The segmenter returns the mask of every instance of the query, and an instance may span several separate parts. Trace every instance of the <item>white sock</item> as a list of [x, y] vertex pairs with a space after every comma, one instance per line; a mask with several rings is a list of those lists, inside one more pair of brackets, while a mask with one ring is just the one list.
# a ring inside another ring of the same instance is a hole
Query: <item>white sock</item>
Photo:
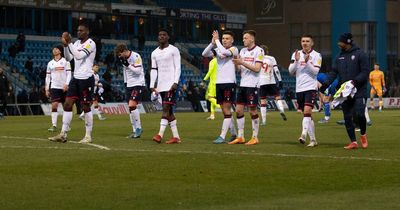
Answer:
[[257, 138], [258, 137], [259, 127], [259, 118], [257, 115], [257, 118], [253, 119], [252, 120], [252, 127], [253, 131], [252, 136], [253, 138]]
[[160, 120], [160, 129], [158, 134], [162, 137], [163, 137], [165, 130], [168, 124], [168, 120], [163, 118]]
[[129, 115], [130, 120], [132, 127], [133, 132], [135, 132], [136, 128], [136, 123], [135, 125], [136, 120], [135, 119], [134, 110], [132, 110]]
[[314, 120], [313, 122], [312, 118], [310, 118], [308, 126], [308, 134], [310, 138], [310, 140], [316, 140], [315, 133], [315, 129]]
[[262, 122], [264, 122], [265, 124], [266, 121], [267, 107], [260, 106], [262, 107], [260, 107]]
[[284, 109], [283, 105], [282, 100], [277, 100], [276, 103], [277, 107], [280, 112], [280, 113], [284, 113]]
[[329, 120], [330, 118], [330, 116], [325, 116], [325, 118], [324, 116], [325, 120]]
[[238, 136], [236, 137], [242, 137], [243, 139], [244, 135], [244, 128], [245, 122], [245, 118], [244, 116], [241, 118], [237, 118], [238, 130]]
[[368, 107], [366, 107], [365, 110], [365, 114], [366, 122], [370, 122], [370, 119], [368, 111]]
[[101, 116], [101, 114], [98, 109], [98, 108], [94, 108], [94, 112], [92, 113], [97, 114], [97, 115], [100, 119]]
[[311, 119], [311, 117], [303, 117], [302, 126], [302, 136], [307, 136], [308, 130], [309, 122]]
[[90, 138], [93, 126], [93, 115], [92, 111], [85, 113], [85, 121], [86, 135], [84, 136], [89, 136]]
[[227, 131], [230, 129], [231, 125], [232, 119], [231, 117], [229, 118], [224, 118], [223, 122], [220, 136], [225, 139], [225, 137], [227, 133]]
[[233, 118], [231, 121], [230, 128], [230, 132], [232, 136], [237, 136], [237, 131], [235, 123], [235, 121]]
[[63, 123], [61, 132], [64, 133], [66, 133], [70, 125], [72, 118], [73, 114], [72, 111], [64, 111], [63, 115], [63, 119], [62, 121]]
[[52, 112], [51, 114], [52, 126], [55, 126], [56, 128], [57, 124], [58, 112]]
[[134, 117], [136, 128], [141, 128], [141, 124], [140, 113], [138, 109], [136, 109], [133, 111]]
[[177, 127], [177, 121], [176, 119], [170, 122], [170, 126], [173, 136], [174, 137], [180, 139]]

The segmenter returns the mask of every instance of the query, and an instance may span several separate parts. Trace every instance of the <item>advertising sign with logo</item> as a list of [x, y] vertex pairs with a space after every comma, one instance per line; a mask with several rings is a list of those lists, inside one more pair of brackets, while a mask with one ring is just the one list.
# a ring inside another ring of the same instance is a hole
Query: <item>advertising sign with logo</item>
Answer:
[[254, 0], [254, 24], [283, 24], [284, 22], [284, 9], [283, 0]]

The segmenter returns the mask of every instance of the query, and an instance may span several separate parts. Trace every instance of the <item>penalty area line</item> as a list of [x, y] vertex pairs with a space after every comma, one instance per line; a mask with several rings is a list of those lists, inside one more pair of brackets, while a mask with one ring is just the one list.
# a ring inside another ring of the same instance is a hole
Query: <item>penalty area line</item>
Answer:
[[[27, 140], [40, 141], [44, 141], [49, 142], [49, 140], [48, 139], [40, 138], [30, 137], [12, 136], [0, 136], [0, 140], [1, 138], [8, 139], [18, 139]], [[103, 150], [111, 150], [111, 149], [105, 146], [97, 144], [89, 143], [85, 143], [83, 144], [76, 141], [68, 141], [68, 143], [78, 144], [82, 145], [86, 145], [97, 148]]]

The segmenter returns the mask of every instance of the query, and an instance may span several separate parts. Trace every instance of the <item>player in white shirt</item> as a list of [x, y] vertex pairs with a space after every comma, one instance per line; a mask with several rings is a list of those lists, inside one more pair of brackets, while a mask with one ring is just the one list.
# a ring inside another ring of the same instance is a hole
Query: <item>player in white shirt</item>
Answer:
[[46, 96], [50, 98], [52, 106], [51, 107], [52, 112], [51, 117], [52, 126], [47, 130], [50, 132], [55, 132], [57, 128], [57, 120], [58, 114], [57, 109], [59, 103], [64, 103], [67, 90], [68, 90], [69, 83], [71, 79], [71, 68], [70, 64], [66, 59], [62, 57], [63, 46], [57, 46], [52, 49], [53, 59], [49, 61], [47, 67], [47, 72], [46, 70], [47, 75], [45, 81], [45, 90]]
[[229, 128], [231, 132], [231, 141], [235, 139], [237, 135], [235, 126], [232, 117], [231, 109], [233, 104], [236, 102], [236, 81], [235, 66], [233, 62], [233, 58], [238, 55], [238, 50], [233, 44], [234, 40], [234, 36], [233, 32], [229, 31], [224, 31], [222, 34], [222, 44], [219, 39], [219, 35], [218, 31], [213, 31], [211, 43], [206, 47], [202, 54], [205, 57], [213, 57], [212, 49], [215, 48], [217, 61], [217, 72], [216, 91], [217, 103], [221, 106], [224, 118], [220, 135], [213, 142], [216, 144], [220, 144], [225, 143], [225, 137]]
[[313, 39], [311, 35], [303, 35], [301, 38], [301, 44], [302, 50], [300, 51], [296, 50], [292, 55], [291, 59], [291, 63], [289, 66], [289, 73], [296, 76], [296, 96], [298, 105], [298, 109], [302, 110], [304, 115], [302, 123], [302, 132], [299, 138], [299, 142], [303, 144], [306, 142], [307, 134], [308, 134], [310, 138], [310, 143], [306, 146], [310, 147], [314, 147], [318, 145], [316, 140], [315, 133], [315, 128], [314, 123], [311, 116], [313, 107], [317, 96], [317, 90], [318, 86], [317, 75], [320, 69], [322, 63], [322, 59], [321, 54], [312, 49], [314, 44]]
[[273, 56], [268, 55], [268, 48], [265, 44], [260, 46], [264, 51], [264, 56], [262, 68], [260, 72], [259, 88], [260, 104], [260, 108], [261, 116], [262, 120], [261, 125], [266, 125], [267, 101], [267, 96], [274, 96], [276, 101], [276, 105], [278, 109], [283, 120], [287, 120], [286, 116], [284, 112], [283, 102], [282, 102], [277, 81], [275, 80], [278, 79], [279, 85], [282, 89], [282, 80], [276, 60]]
[[125, 44], [118, 44], [115, 49], [115, 53], [120, 59], [123, 69], [124, 74], [126, 78], [127, 90], [127, 96], [129, 96], [128, 104], [130, 113], [130, 120], [132, 127], [132, 133], [127, 137], [132, 138], [140, 138], [142, 133], [142, 129], [139, 110], [137, 107], [142, 100], [145, 89], [145, 82], [144, 73], [141, 56], [137, 53], [129, 50]]
[[[92, 68], [94, 73], [93, 76], [94, 76], [95, 84], [94, 89], [93, 106], [94, 110], [93, 114], [95, 114], [97, 115], [99, 120], [106, 120], [106, 117], [104, 117], [99, 109], [99, 101], [103, 101], [104, 103], [104, 99], [102, 98], [102, 94], [104, 91], [102, 83], [100, 82], [100, 78], [98, 73], [99, 69], [99, 65], [98, 64], [94, 64]], [[85, 112], [82, 111], [79, 117], [81, 120], [85, 120]]]
[[240, 85], [238, 91], [237, 96], [236, 115], [238, 127], [238, 134], [237, 138], [228, 144], [241, 144], [245, 143], [244, 132], [245, 121], [244, 112], [244, 107], [247, 106], [249, 110], [252, 121], [252, 131], [253, 129], [252, 138], [245, 145], [254, 145], [259, 143], [258, 137], [259, 125], [259, 117], [257, 112], [258, 98], [257, 86], [259, 81], [259, 74], [262, 64], [264, 56], [264, 52], [260, 47], [255, 44], [256, 32], [253, 30], [248, 30], [243, 32], [243, 42], [244, 48], [241, 49], [239, 56], [239, 58], [234, 58], [233, 62], [240, 71], [241, 75]]
[[166, 141], [166, 144], [173, 144], [181, 142], [177, 127], [177, 121], [173, 112], [173, 107], [176, 103], [176, 92], [181, 72], [181, 58], [179, 49], [169, 43], [169, 32], [165, 29], [160, 29], [158, 33], [158, 38], [159, 46], [151, 53], [151, 62], [150, 87], [153, 95], [160, 95], [162, 99], [163, 112], [160, 124], [160, 131], [153, 138], [154, 141], [160, 144], [167, 126], [169, 124], [172, 131], [173, 137]]
[[95, 83], [92, 69], [96, 52], [96, 45], [94, 41], [89, 38], [89, 27], [85, 24], [79, 24], [77, 31], [78, 40], [73, 45], [71, 42], [71, 37], [68, 32], [64, 32], [61, 39], [64, 46], [64, 53], [66, 60], [70, 61], [70, 60], [74, 59], [74, 73], [69, 85], [69, 87], [64, 105], [63, 124], [62, 129], [59, 135], [49, 138], [52, 141], [65, 143], [67, 140], [67, 130], [72, 120], [73, 115], [72, 110], [73, 105], [78, 99], [82, 105], [82, 108], [85, 113], [85, 123], [86, 133], [84, 138], [79, 143], [91, 143], [92, 141], [91, 134], [93, 126], [93, 116], [91, 110], [91, 106], [93, 98], [94, 85]]

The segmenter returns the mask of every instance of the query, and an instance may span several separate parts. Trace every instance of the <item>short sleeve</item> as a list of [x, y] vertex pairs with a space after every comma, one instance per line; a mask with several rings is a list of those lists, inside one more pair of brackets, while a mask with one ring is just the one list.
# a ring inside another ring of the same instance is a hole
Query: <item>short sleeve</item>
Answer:
[[319, 67], [320, 68], [322, 64], [322, 58], [320, 53], [317, 53], [317, 54], [313, 60], [313, 64], [315, 67]]
[[258, 51], [258, 52], [255, 58], [255, 62], [257, 62], [262, 63], [264, 58], [264, 51], [260, 48]]

